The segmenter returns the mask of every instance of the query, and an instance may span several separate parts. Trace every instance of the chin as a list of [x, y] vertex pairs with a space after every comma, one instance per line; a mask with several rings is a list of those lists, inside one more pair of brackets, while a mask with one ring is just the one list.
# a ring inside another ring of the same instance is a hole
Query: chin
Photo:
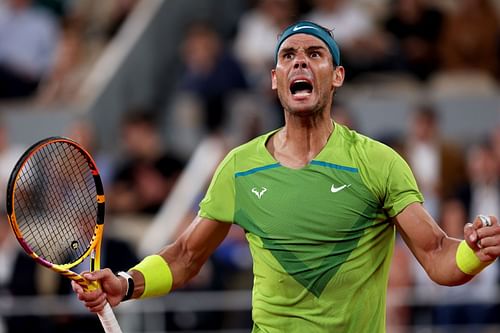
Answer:
[[318, 115], [322, 113], [320, 108], [314, 107], [310, 106], [312, 107], [298, 107], [290, 108], [287, 110], [289, 114], [296, 116], [303, 117], [309, 117], [314, 115]]

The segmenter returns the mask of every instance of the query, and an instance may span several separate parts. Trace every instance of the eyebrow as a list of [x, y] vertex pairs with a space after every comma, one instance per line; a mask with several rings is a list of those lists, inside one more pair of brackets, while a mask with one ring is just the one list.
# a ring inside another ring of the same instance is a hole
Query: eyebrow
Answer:
[[[328, 51], [328, 50], [325, 46], [319, 45], [313, 45], [306, 48], [305, 47], [306, 52], [308, 52], [320, 50], [324, 50]], [[280, 54], [292, 52], [298, 49], [295, 47], [285, 47], [287, 48], [282, 48], [279, 53]]]

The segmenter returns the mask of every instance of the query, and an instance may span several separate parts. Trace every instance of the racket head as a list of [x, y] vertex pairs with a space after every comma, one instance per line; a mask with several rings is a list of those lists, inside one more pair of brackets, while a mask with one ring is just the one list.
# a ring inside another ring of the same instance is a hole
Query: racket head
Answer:
[[96, 254], [98, 264], [104, 223], [105, 201], [103, 187], [95, 161], [83, 147], [71, 139], [63, 137], [50, 137], [33, 144], [19, 159], [11, 173], [7, 187], [6, 206], [9, 223], [17, 239], [25, 252], [39, 263], [60, 273], [80, 283], [82, 278], [68, 269], [80, 263], [92, 253]]

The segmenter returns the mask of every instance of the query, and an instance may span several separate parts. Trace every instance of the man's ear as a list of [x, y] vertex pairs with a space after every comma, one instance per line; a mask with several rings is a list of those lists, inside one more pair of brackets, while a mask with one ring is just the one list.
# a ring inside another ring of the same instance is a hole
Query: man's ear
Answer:
[[273, 69], [271, 71], [272, 88], [272, 90], [276, 90], [277, 88], [276, 75], [276, 71], [277, 70]]
[[344, 67], [339, 65], [339, 66], [336, 67], [333, 72], [333, 82], [332, 80], [333, 87], [337, 88], [342, 86], [344, 81], [345, 75], [345, 69]]

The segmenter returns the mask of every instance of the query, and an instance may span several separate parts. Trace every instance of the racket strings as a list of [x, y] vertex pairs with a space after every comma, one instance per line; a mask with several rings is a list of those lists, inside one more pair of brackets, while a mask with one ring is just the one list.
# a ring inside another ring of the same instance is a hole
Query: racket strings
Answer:
[[17, 222], [27, 244], [37, 255], [54, 264], [66, 264], [74, 262], [86, 253], [91, 243], [94, 235], [97, 218], [96, 186], [85, 155], [76, 147], [65, 142], [59, 142], [41, 147], [30, 157], [21, 170], [16, 181], [16, 195], [14, 199]]

